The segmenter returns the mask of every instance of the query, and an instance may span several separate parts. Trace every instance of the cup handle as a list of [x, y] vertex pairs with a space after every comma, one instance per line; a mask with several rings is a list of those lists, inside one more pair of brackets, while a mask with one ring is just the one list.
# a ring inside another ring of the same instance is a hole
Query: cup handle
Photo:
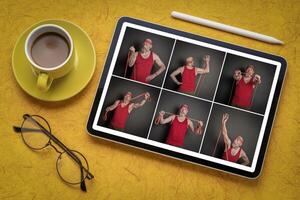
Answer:
[[37, 85], [38, 89], [39, 89], [44, 92], [48, 91], [51, 85], [53, 80], [48, 74], [44, 73], [39, 73], [37, 81]]

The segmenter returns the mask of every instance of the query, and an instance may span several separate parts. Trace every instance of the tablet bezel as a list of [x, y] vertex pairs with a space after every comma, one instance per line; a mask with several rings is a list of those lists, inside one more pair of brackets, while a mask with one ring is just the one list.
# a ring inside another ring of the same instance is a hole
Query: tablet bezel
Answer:
[[[223, 171], [234, 174], [250, 178], [254, 178], [258, 177], [261, 171], [263, 164], [265, 154], [268, 144], [273, 122], [276, 112], [281, 90], [286, 72], [286, 62], [284, 58], [270, 54], [247, 48], [227, 43], [181, 31], [165, 27], [155, 24], [131, 18], [127, 17], [122, 17], [118, 21], [106, 60], [103, 71], [90, 114], [87, 125], [87, 129], [91, 136], [99, 137], [120, 143], [128, 145], [145, 150], [186, 161], [197, 164], [202, 165]], [[94, 129], [93, 125], [105, 82], [112, 60], [118, 40], [121, 29], [124, 23], [126, 22], [173, 34], [184, 37], [203, 42], [234, 50], [237, 51], [253, 55], [276, 61], [281, 63], [278, 79], [275, 88], [275, 90], [266, 125], [255, 169], [253, 172], [246, 171], [229, 166], [184, 154], [172, 151], [168, 149], [136, 141], [126, 138], [99, 131]]]

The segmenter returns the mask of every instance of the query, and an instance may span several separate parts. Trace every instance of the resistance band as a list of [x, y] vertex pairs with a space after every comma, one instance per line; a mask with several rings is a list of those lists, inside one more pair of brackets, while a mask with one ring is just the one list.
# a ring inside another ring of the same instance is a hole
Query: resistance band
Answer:
[[236, 84], [236, 80], [234, 79], [231, 87], [230, 96], [228, 100], [228, 105], [231, 105], [231, 103], [233, 92], [234, 87]]
[[[142, 93], [138, 95], [132, 98], [131, 98], [130, 102], [139, 98], [145, 95], [147, 93]], [[103, 116], [103, 120], [106, 121], [107, 119], [108, 112], [109, 112], [111, 111], [106, 111]], [[151, 102], [151, 97], [150, 97], [146, 100], [149, 102]]]
[[[200, 87], [203, 82], [205, 78], [205, 74], [201, 74], [199, 79], [198, 80], [194, 93], [195, 96], [196, 94], [199, 86], [200, 89]], [[202, 90], [199, 90], [199, 92], [197, 96], [199, 97], [200, 95], [200, 91]]]
[[217, 140], [215, 145], [214, 148], [212, 155], [213, 156], [215, 156], [216, 151], [219, 141], [220, 138], [222, 133], [222, 123], [221, 121], [221, 126]]
[[131, 55], [131, 51], [129, 51], [127, 57], [125, 68], [124, 77], [125, 79], [127, 75], [127, 71], [129, 64], [129, 60]]
[[[158, 125], [160, 121], [160, 117], [158, 115], [155, 120], [155, 124]], [[179, 116], [179, 115], [169, 112], [165, 112], [165, 114], [172, 115], [174, 115]], [[188, 119], [190, 119], [192, 121], [198, 122], [199, 120], [188, 117]]]

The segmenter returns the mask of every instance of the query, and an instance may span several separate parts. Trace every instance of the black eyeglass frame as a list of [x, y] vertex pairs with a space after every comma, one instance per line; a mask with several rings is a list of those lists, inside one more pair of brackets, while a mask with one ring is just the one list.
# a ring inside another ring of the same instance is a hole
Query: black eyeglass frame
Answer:
[[[89, 166], [87, 160], [80, 152], [73, 150], [71, 150], [67, 147], [57, 138], [52, 134], [50, 126], [47, 120], [41, 116], [39, 115], [34, 115], [24, 114], [23, 117], [23, 121], [21, 127], [15, 126], [13, 126], [14, 131], [17, 133], [22, 133], [24, 130], [29, 131], [33, 131], [40, 132], [44, 133], [48, 138], [49, 136], [49, 141], [46, 143], [44, 147], [38, 148], [34, 148], [27, 144], [22, 134], [22, 139], [26, 146], [27, 146], [31, 149], [36, 150], [40, 150], [45, 148], [48, 146], [50, 146], [54, 148], [56, 152], [60, 154], [56, 162], [56, 167], [58, 174], [63, 181], [69, 184], [80, 184], [80, 186], [81, 190], [87, 192], [86, 188], [85, 179], [86, 178], [90, 180], [94, 178], [94, 177], [89, 171]], [[61, 175], [57, 167], [58, 167], [58, 162], [61, 157], [63, 153], [67, 153], [68, 157], [69, 156], [79, 165], [81, 174], [81, 181], [77, 183], [72, 183], [65, 180]], [[29, 119], [39, 127], [41, 129], [35, 129], [27, 128], [23, 127], [24, 123], [24, 122]], [[38, 117], [44, 120], [46, 123], [49, 129], [49, 131], [42, 125], [36, 120], [35, 121], [34, 117]], [[87, 169], [83, 166], [81, 160], [72, 152], [75, 152], [81, 155], [84, 159], [87, 165]], [[57, 145], [63, 150], [62, 152], [57, 149], [51, 142], [52, 141]], [[82, 171], [86, 171], [86, 176], [84, 176], [84, 172]]]

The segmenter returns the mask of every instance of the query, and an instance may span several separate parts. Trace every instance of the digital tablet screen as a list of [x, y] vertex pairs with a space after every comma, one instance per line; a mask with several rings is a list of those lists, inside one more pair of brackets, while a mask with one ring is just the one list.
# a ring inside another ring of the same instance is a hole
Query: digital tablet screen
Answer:
[[286, 61], [280, 57], [195, 35], [134, 19], [125, 17], [120, 19], [117, 25], [91, 112], [88, 124], [88, 130], [94, 136], [101, 137], [193, 163], [204, 165], [232, 173], [248, 177], [257, 177], [260, 173], [280, 94], [286, 68]]

